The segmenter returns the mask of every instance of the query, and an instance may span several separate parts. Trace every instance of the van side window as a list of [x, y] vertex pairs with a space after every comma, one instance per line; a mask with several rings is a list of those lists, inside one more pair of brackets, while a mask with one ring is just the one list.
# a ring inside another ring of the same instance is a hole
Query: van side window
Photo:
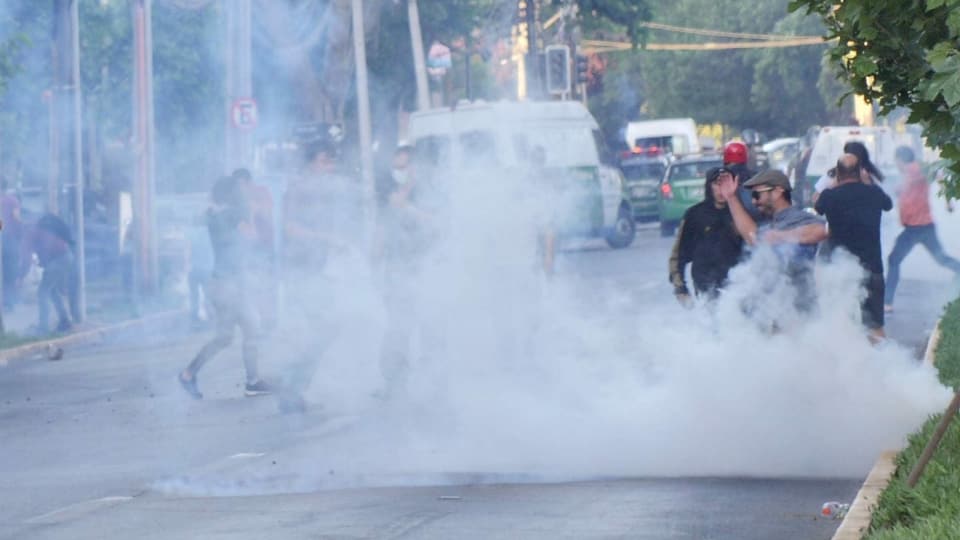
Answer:
[[490, 132], [477, 130], [463, 133], [460, 136], [460, 141], [461, 153], [464, 165], [468, 166], [489, 166], [497, 163], [496, 147], [494, 135]]
[[439, 136], [427, 136], [417, 140], [416, 145], [416, 159], [420, 162], [433, 167], [448, 163], [450, 159], [451, 141], [449, 137]]

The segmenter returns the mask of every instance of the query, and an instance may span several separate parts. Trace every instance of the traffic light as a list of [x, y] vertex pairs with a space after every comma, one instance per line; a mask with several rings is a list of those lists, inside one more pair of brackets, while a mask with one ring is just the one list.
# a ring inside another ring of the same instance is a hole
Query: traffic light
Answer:
[[569, 47], [562, 45], [553, 45], [547, 47], [545, 51], [546, 55], [546, 86], [548, 93], [555, 94], [566, 94], [570, 92], [571, 83], [570, 62], [570, 52]]
[[577, 82], [581, 84], [587, 83], [589, 78], [589, 60], [587, 56], [583, 55], [577, 55], [575, 59], [575, 69]]

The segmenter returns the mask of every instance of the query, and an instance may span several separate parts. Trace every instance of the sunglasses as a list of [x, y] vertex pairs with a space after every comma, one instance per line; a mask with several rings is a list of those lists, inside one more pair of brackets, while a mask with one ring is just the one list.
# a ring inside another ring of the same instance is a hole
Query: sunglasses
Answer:
[[756, 189], [752, 190], [752, 194], [751, 195], [753, 200], [759, 200], [761, 196], [761, 193], [771, 191], [775, 188], [771, 187], [770, 188], [762, 189]]

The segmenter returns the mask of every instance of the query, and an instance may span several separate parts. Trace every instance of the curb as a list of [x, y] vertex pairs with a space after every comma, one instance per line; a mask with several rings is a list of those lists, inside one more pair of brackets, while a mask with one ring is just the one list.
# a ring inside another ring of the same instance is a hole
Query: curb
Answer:
[[[0, 350], [0, 367], [4, 367], [13, 361], [27, 359], [42, 353], [47, 357], [48, 351], [55, 349], [60, 349], [66, 346], [102, 341], [108, 335], [150, 323], [164, 322], [168, 319], [174, 320], [185, 315], [187, 311], [181, 309], [162, 312], [113, 324], [101, 326], [55, 338], [33, 342], [7, 349]], [[59, 359], [50, 357], [50, 359]]]
[[[872, 519], [872, 513], [881, 494], [887, 486], [896, 471], [895, 460], [900, 451], [896, 450], [888, 450], [881, 453], [868, 476], [858, 492], [848, 512], [833, 536], [831, 540], [861, 540], [869, 529]], [[923, 363], [932, 367], [934, 364], [935, 352], [941, 336], [940, 326], [941, 322], [939, 318], [930, 336], [923, 357]]]

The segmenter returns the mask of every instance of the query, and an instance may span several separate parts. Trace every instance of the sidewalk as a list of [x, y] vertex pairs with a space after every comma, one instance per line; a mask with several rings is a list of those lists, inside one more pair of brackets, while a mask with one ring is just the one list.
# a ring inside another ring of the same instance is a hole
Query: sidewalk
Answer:
[[[37, 292], [35, 286], [27, 286], [21, 291], [20, 302], [3, 312], [3, 322], [5, 335], [0, 336], [0, 351], [28, 343], [64, 337], [93, 330], [98, 330], [116, 324], [167, 311], [185, 308], [185, 300], [176, 297], [143, 299], [136, 306], [114, 281], [99, 281], [86, 284], [86, 320], [79, 324], [75, 323], [69, 332], [61, 333], [52, 330], [47, 334], [38, 333], [38, 313]], [[56, 328], [58, 321], [55, 309], [51, 306], [48, 324], [51, 329]]]

